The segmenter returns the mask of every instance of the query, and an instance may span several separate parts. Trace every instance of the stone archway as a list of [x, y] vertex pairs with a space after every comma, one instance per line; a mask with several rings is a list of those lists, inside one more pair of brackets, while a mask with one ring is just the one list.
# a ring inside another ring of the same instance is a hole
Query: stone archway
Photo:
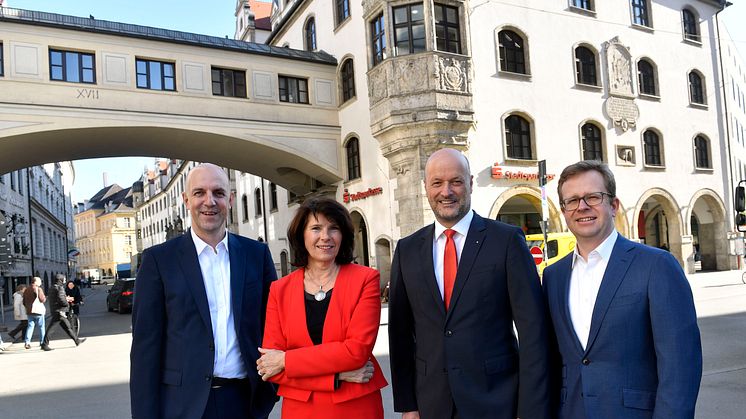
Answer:
[[696, 192], [691, 199], [686, 214], [689, 229], [688, 233], [692, 236], [693, 258], [695, 270], [729, 270], [727, 232], [725, 216], [725, 207], [720, 197], [713, 190], [703, 189]]
[[638, 239], [644, 244], [669, 250], [682, 266], [688, 269], [686, 261], [691, 257], [693, 262], [691, 236], [685, 236], [680, 213], [680, 207], [668, 191], [658, 188], [653, 188], [644, 192], [638, 201], [634, 211], [631, 238]]
[[354, 210], [351, 213], [354, 235], [354, 262], [366, 266], [370, 266], [369, 248], [368, 241], [368, 231], [366, 222], [362, 214], [358, 211]]
[[[495, 201], [490, 211], [490, 218], [500, 220], [521, 227], [526, 234], [541, 233], [539, 220], [541, 220], [541, 192], [539, 188], [524, 185], [514, 187], [505, 191]], [[563, 231], [560, 212], [551, 199], [548, 200], [549, 213], [548, 220], [549, 224], [548, 228], [549, 232], [559, 232]]]
[[391, 245], [391, 240], [387, 237], [379, 237], [375, 243], [375, 249], [376, 267], [380, 274], [380, 286], [382, 291], [390, 279], [391, 265], [392, 258]]

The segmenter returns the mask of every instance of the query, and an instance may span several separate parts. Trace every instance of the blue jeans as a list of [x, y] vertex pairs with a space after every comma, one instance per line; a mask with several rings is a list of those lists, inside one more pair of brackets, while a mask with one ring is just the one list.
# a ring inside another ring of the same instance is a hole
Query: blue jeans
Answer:
[[37, 314], [28, 314], [28, 324], [26, 332], [25, 340], [25, 344], [30, 344], [32, 337], [35, 325], [39, 325], [40, 335], [40, 343], [43, 343], [45, 335], [45, 316]]

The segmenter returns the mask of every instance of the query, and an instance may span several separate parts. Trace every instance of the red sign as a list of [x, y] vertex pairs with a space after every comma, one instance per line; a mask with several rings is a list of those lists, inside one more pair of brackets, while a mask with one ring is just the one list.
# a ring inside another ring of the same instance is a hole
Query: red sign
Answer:
[[[495, 163], [491, 169], [491, 177], [495, 179], [520, 180], [527, 181], [538, 181], [538, 172], [524, 172], [520, 170], [506, 170], [497, 163]], [[547, 174], [547, 183], [555, 178], [555, 174]]]
[[530, 253], [532, 254], [534, 261], [536, 265], [540, 265], [543, 261], [543, 252], [541, 248], [537, 246], [534, 246], [530, 248]]
[[369, 188], [368, 190], [356, 193], [349, 193], [348, 189], [344, 189], [343, 198], [344, 203], [348, 203], [352, 201], [356, 201], [358, 200], [365, 199], [372, 196], [379, 195], [383, 193], [383, 187], [376, 187], [374, 188]]

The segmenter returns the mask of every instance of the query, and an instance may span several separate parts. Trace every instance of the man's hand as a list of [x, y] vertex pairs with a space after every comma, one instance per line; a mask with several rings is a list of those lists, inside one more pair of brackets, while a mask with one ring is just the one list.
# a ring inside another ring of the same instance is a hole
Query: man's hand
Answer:
[[406, 412], [402, 413], [402, 419], [420, 419], [419, 411], [413, 411], [409, 412]]
[[283, 351], [272, 349], [266, 349], [259, 347], [258, 351], [263, 355], [256, 361], [257, 365], [257, 370], [263, 381], [266, 381], [273, 376], [278, 374], [284, 370], [285, 364], [285, 352]]
[[344, 372], [339, 373], [339, 380], [354, 383], [365, 383], [369, 382], [373, 374], [374, 370], [372, 361], [368, 360], [364, 366], [356, 370]]

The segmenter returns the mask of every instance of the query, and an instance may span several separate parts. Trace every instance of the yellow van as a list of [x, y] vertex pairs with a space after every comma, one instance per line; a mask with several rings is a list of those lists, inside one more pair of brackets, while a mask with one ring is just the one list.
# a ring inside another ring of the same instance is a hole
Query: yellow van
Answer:
[[[547, 239], [547, 259], [537, 266], [539, 275], [543, 275], [543, 270], [548, 266], [558, 261], [569, 253], [573, 252], [576, 244], [575, 236], [569, 232], [563, 232], [561, 233], [549, 233]], [[543, 249], [543, 234], [526, 235], [526, 241], [529, 248], [536, 247]]]

